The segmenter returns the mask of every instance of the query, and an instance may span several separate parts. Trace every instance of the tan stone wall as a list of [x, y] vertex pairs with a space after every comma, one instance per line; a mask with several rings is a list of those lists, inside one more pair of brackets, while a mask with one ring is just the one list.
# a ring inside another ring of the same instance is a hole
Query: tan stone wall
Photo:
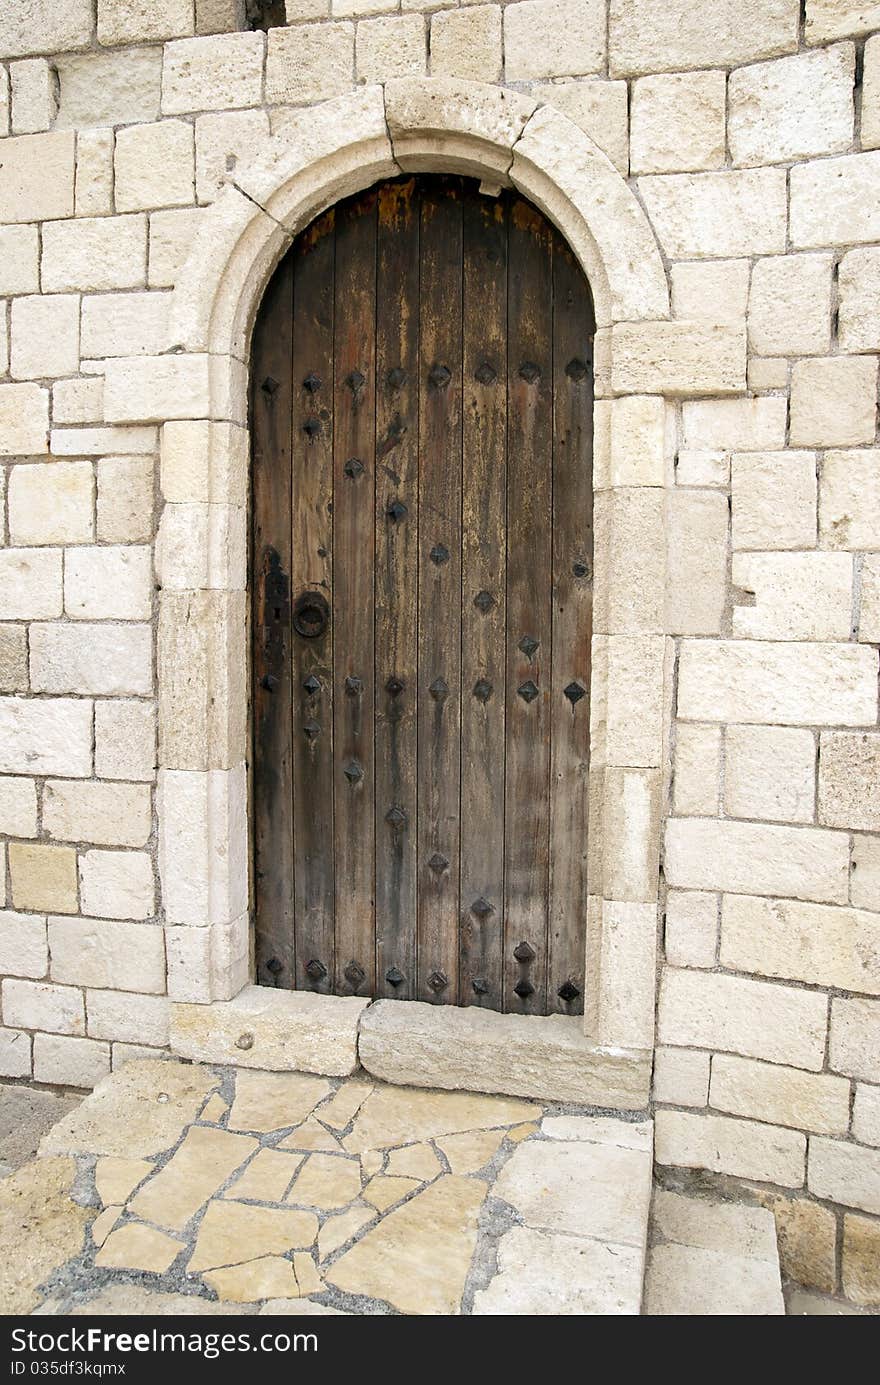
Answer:
[[[87, 1086], [132, 1054], [167, 1045], [170, 996], [197, 1002], [240, 987], [247, 965], [234, 941], [235, 889], [213, 903], [217, 875], [244, 810], [244, 773], [196, 745], [192, 721], [166, 722], [157, 759], [157, 639], [168, 706], [189, 706], [208, 676], [204, 643], [181, 644], [181, 631], [242, 624], [245, 514], [241, 490], [215, 488], [209, 456], [243, 459], [242, 418], [208, 409], [210, 356], [168, 354], [168, 308], [194, 237], [227, 180], [243, 176], [271, 134], [302, 128], [301, 108], [396, 78], [428, 76], [499, 83], [562, 112], [597, 143], [646, 212], [668, 271], [672, 311], [621, 312], [598, 344], [597, 549], [615, 532], [598, 601], [597, 665], [645, 714], [620, 718], [620, 697], [595, 727], [597, 759], [605, 769], [605, 846], [625, 838], [633, 794], [653, 818], [664, 773], [660, 991], [655, 1076], [659, 1162], [714, 1171], [762, 1186], [777, 1213], [790, 1272], [808, 1282], [870, 1298], [865, 1249], [877, 1243], [880, 1208], [880, 793], [876, 650], [880, 639], [880, 455], [876, 419], [880, 313], [880, 17], [880, 8], [835, 0], [781, 0], [571, 0], [464, 5], [437, 0], [288, 0], [287, 28], [245, 33], [236, 0], [96, 0], [7, 0], [0, 16], [0, 905], [0, 1074]], [[654, 859], [625, 849], [607, 856], [600, 947], [626, 948], [626, 922], [653, 915]], [[639, 540], [656, 511], [669, 542], [666, 597]], [[619, 1025], [627, 991], [599, 999]], [[670, 724], [661, 690], [665, 665], [675, 694]], [[664, 716], [665, 765], [653, 752]]]

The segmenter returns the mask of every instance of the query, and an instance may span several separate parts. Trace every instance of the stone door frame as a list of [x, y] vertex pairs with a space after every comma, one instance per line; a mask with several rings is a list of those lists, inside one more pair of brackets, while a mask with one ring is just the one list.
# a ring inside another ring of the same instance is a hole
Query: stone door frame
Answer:
[[[312, 1024], [364, 1025], [365, 1002], [253, 987], [249, 912], [248, 759], [248, 650], [245, 543], [248, 491], [247, 396], [250, 335], [263, 290], [293, 237], [319, 213], [343, 197], [406, 171], [451, 171], [479, 177], [490, 189], [511, 184], [543, 211], [564, 235], [590, 281], [597, 320], [594, 489], [596, 498], [595, 602], [586, 1013], [583, 1020], [557, 1016], [539, 1019], [460, 1009], [451, 1023], [472, 1026], [454, 1040], [475, 1045], [472, 1072], [501, 1038], [539, 1054], [544, 1096], [565, 1094], [554, 1086], [555, 1059], [591, 1070], [590, 1098], [600, 1106], [640, 1106], [647, 1100], [654, 1037], [661, 805], [671, 698], [671, 643], [664, 635], [665, 550], [664, 491], [671, 475], [665, 395], [690, 391], [657, 388], [651, 376], [654, 335], [670, 316], [666, 272], [646, 215], [624, 180], [586, 133], [551, 106], [505, 88], [443, 79], [400, 79], [291, 114], [253, 163], [240, 168], [209, 210], [173, 292], [167, 353], [123, 362], [133, 386], [117, 404], [118, 421], [162, 422], [161, 483], [164, 507], [159, 539], [159, 835], [174, 1049], [189, 1056], [325, 1071], [338, 1070], [284, 1027], [292, 1004], [307, 1005]], [[439, 1007], [396, 1002], [395, 1029], [429, 1030]], [[192, 550], [186, 563], [163, 566], [162, 556], [184, 532]], [[489, 1074], [473, 1083], [491, 1091], [496, 1084]], [[440, 1070], [420, 1077], [447, 1086]], [[243, 1029], [229, 1049], [229, 1025]]]

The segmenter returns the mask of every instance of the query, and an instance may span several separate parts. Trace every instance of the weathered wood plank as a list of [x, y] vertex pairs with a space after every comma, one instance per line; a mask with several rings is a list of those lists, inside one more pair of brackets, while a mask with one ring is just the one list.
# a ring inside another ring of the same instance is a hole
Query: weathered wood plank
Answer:
[[[506, 482], [507, 198], [494, 199], [471, 192], [464, 204], [463, 267], [463, 399], [462, 564], [461, 887], [461, 966], [460, 1003], [501, 1008], [502, 987], [505, 754]], [[470, 907], [483, 899], [490, 907], [490, 912]]]
[[[386, 185], [379, 193], [376, 355], [376, 601], [375, 624], [376, 666], [375, 710], [376, 848], [376, 995], [404, 999], [416, 998], [416, 883], [417, 805], [416, 762], [418, 675], [417, 661], [418, 523], [419, 253], [420, 198], [413, 178]], [[408, 508], [405, 523], [389, 522], [389, 508], [398, 500]]]
[[583, 1014], [586, 916], [588, 891], [587, 858], [593, 543], [592, 526], [592, 423], [593, 389], [592, 359], [593, 313], [586, 282], [572, 254], [559, 235], [554, 233], [553, 264], [553, 399], [554, 421], [553, 472], [553, 573], [551, 833], [548, 990], [547, 1009], [569, 1014]]
[[293, 315], [293, 260], [289, 254], [269, 284], [256, 326], [253, 345], [250, 411], [253, 484], [251, 608], [254, 671], [253, 684], [254, 781], [253, 802], [254, 887], [257, 977], [264, 985], [295, 986], [290, 628], [291, 490], [291, 362]]
[[458, 971], [460, 754], [461, 453], [462, 205], [459, 184], [437, 181], [426, 185], [422, 201], [421, 228], [420, 459], [419, 532], [418, 878], [419, 886], [418, 949], [418, 998], [431, 1002], [457, 1003]]
[[334, 752], [336, 899], [336, 993], [373, 995], [375, 988], [374, 861], [375, 803], [374, 752], [375, 365], [376, 235], [376, 194], [374, 190], [338, 208], [336, 217], [334, 443]]
[[551, 626], [552, 323], [551, 231], [548, 223], [528, 203], [516, 198], [509, 218], [507, 541], [507, 754], [506, 759], [504, 1009], [526, 1013], [544, 1013], [546, 992], [546, 942], [548, 910]]
[[[296, 243], [294, 291], [293, 396], [293, 503], [291, 585], [294, 619], [298, 600], [305, 592], [332, 604], [332, 540], [333, 352], [333, 304], [334, 212], [323, 215]], [[333, 645], [332, 622], [317, 639], [292, 634], [294, 789], [294, 831], [297, 973], [297, 988], [330, 992], [333, 988], [334, 888], [333, 831]]]

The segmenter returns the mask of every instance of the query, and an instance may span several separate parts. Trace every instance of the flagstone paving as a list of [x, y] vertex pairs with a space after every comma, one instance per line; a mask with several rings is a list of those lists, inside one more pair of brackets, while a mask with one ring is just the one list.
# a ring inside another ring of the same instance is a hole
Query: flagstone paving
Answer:
[[175, 1061], [136, 1061], [106, 1079], [44, 1136], [38, 1158], [0, 1181], [1, 1297], [6, 1311], [47, 1315], [75, 1312], [401, 1314], [635, 1314], [640, 1311], [651, 1186], [652, 1126], [529, 1101], [387, 1086], [357, 1077], [345, 1080], [191, 1065]]

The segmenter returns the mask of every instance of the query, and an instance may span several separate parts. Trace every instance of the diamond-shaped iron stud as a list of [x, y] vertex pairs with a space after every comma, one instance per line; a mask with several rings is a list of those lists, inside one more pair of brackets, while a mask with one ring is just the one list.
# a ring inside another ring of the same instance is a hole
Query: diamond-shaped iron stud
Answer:
[[566, 1003], [570, 1003], [576, 999], [581, 994], [579, 989], [569, 978], [558, 988], [557, 995]]
[[354, 394], [361, 389], [365, 383], [365, 376], [359, 370], [355, 369], [350, 373], [346, 379], [346, 384]]
[[385, 820], [394, 828], [399, 828], [405, 824], [407, 820], [407, 815], [404, 809], [398, 805], [394, 805], [385, 816]]
[[387, 691], [392, 698], [396, 698], [405, 688], [404, 682], [394, 674], [387, 681], [385, 686]]
[[271, 957], [266, 963], [266, 968], [273, 976], [277, 976], [284, 968], [283, 963], [276, 957]]
[[322, 962], [316, 959], [312, 959], [306, 964], [305, 969], [306, 973], [313, 982], [317, 983], [324, 979], [327, 975], [327, 968]]
[[540, 368], [534, 362], [526, 361], [521, 366], [518, 373], [527, 383], [532, 384], [540, 377], [541, 373]]
[[407, 507], [401, 500], [395, 499], [388, 507], [386, 512], [388, 517], [395, 523], [399, 522], [407, 515]]
[[439, 875], [449, 866], [449, 860], [439, 853], [435, 853], [428, 861], [428, 866], [434, 873]]
[[480, 918], [484, 918], [495, 911], [490, 902], [481, 896], [470, 905], [473, 914]]
[[527, 704], [532, 702], [539, 694], [539, 689], [532, 680], [528, 680], [517, 689], [518, 694]]
[[357, 479], [364, 471], [364, 465], [358, 458], [352, 457], [346, 461], [343, 467], [344, 474], [350, 479]]
[[586, 694], [586, 690], [576, 681], [572, 681], [564, 690], [564, 695], [574, 707]]
[[321, 729], [320, 725], [314, 721], [309, 721], [303, 725], [303, 734], [310, 740], [314, 740], [320, 735]]
[[400, 367], [395, 367], [388, 371], [386, 378], [388, 386], [393, 390], [399, 390], [405, 382], [407, 377], [404, 369]]
[[316, 416], [311, 416], [304, 421], [303, 430], [311, 440], [321, 432], [321, 422]]
[[446, 988], [449, 984], [448, 979], [442, 971], [435, 970], [428, 976], [427, 981], [428, 986], [437, 994]]
[[345, 765], [343, 771], [345, 776], [351, 784], [355, 784], [364, 778], [364, 772], [361, 766], [355, 761], [351, 760], [347, 765]]
[[448, 384], [451, 378], [451, 372], [443, 365], [437, 364], [428, 373], [428, 380], [435, 388], [440, 389], [445, 388]]
[[321, 690], [321, 685], [320, 681], [314, 674], [310, 674], [303, 682], [303, 689], [312, 697]]
[[484, 615], [495, 605], [495, 598], [487, 591], [483, 590], [478, 593], [473, 602], [474, 606]]
[[534, 993], [534, 986], [527, 980], [523, 977], [513, 988], [515, 993], [520, 999], [525, 1000]]
[[322, 382], [320, 377], [315, 372], [310, 372], [304, 379], [302, 383], [305, 390], [311, 394], [315, 393], [320, 389]]
[[449, 549], [444, 544], [437, 544], [430, 552], [429, 556], [431, 560], [435, 565], [439, 566], [446, 563], [450, 557]]
[[585, 378], [589, 373], [589, 366], [580, 358], [574, 356], [567, 364], [565, 368], [566, 375], [575, 382], [579, 382]]
[[352, 675], [346, 677], [344, 686], [346, 694], [352, 697], [357, 696], [363, 692], [363, 683], [360, 677]]
[[441, 678], [436, 678], [429, 688], [429, 693], [435, 701], [441, 701], [448, 696], [449, 690], [447, 683]]
[[480, 679], [474, 686], [473, 693], [479, 702], [485, 704], [491, 696], [493, 691], [492, 684], [485, 679]]
[[572, 567], [572, 572], [575, 578], [582, 579], [589, 576], [590, 569], [588, 564], [581, 561], [576, 561]]
[[490, 988], [487, 980], [483, 978], [475, 978], [472, 982], [472, 988], [477, 995], [483, 995], [487, 994]]
[[385, 979], [390, 985], [396, 989], [405, 981], [405, 977], [396, 966], [392, 966], [385, 974]]
[[539, 647], [539, 642], [529, 635], [524, 635], [518, 644], [519, 651], [520, 649], [530, 660]]
[[269, 692], [273, 692], [280, 682], [275, 675], [267, 674], [261, 678], [260, 682], [262, 687]]
[[275, 394], [279, 387], [279, 382], [269, 375], [263, 381], [261, 385], [262, 391], [270, 398]]
[[515, 947], [513, 955], [517, 961], [523, 963], [528, 963], [534, 960], [536, 955], [535, 951], [527, 941], [523, 940]]
[[483, 361], [475, 372], [475, 379], [484, 386], [494, 383], [497, 377], [496, 371], [488, 361]]
[[354, 991], [357, 991], [365, 979], [365, 973], [362, 967], [352, 959], [344, 969], [344, 976]]

